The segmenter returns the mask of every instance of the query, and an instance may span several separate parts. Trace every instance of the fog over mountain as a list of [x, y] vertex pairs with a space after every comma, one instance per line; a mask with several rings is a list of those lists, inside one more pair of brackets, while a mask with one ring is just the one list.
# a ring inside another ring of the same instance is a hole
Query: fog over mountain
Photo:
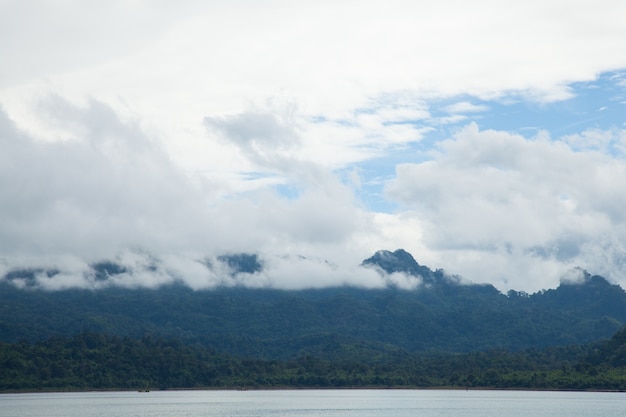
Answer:
[[[614, 0], [574, 4], [560, 0], [531, 0], [512, 6], [495, 0], [420, 2], [300, 2], [238, 0], [226, 3], [185, 0], [175, 3], [110, 0], [97, 5], [71, 0], [60, 3], [38, 0], [0, 3], [0, 276], [28, 269], [49, 288], [105, 285], [95, 267], [109, 262], [121, 268], [109, 278], [120, 285], [153, 287], [179, 280], [194, 288], [210, 288], [225, 280], [252, 286], [305, 288], [353, 284], [367, 287], [385, 285], [389, 279], [409, 289], [417, 285], [413, 278], [394, 273], [387, 277], [358, 265], [381, 248], [404, 248], [421, 262], [473, 282], [488, 282], [504, 293], [510, 289], [532, 292], [558, 286], [561, 277], [577, 266], [626, 286], [626, 125], [626, 56], [624, 51], [626, 3]], [[257, 253], [264, 269], [251, 273], [231, 273], [219, 256]]]
[[[295, 358], [306, 354], [350, 356], [351, 349], [375, 352], [462, 352], [490, 349], [514, 350], [585, 344], [611, 336], [626, 324], [626, 291], [603, 278], [580, 269], [571, 271], [555, 289], [547, 289], [532, 294], [511, 290], [504, 294], [490, 284], [476, 284], [420, 264], [404, 249], [392, 251], [379, 250], [352, 270], [352, 275], [323, 275], [334, 268], [323, 261], [300, 258], [298, 262], [289, 261], [289, 269], [273, 260], [250, 254], [231, 254], [203, 260], [197, 264], [197, 274], [193, 280], [177, 274], [156, 258], [132, 266], [128, 259], [95, 263], [82, 275], [71, 276], [58, 270], [13, 270], [0, 279], [0, 306], [3, 310], [0, 326], [0, 341], [11, 342], [44, 340], [51, 337], [90, 332], [136, 338], [144, 336], [176, 338], [181, 343], [198, 343], [244, 357]], [[296, 266], [302, 266], [300, 276]]]
[[[346, 287], [361, 289], [394, 289], [419, 291], [442, 285], [478, 287], [490, 287], [494, 293], [498, 290], [490, 284], [471, 282], [461, 276], [448, 274], [442, 269], [433, 270], [417, 262], [412, 255], [403, 249], [393, 251], [379, 250], [359, 264], [348, 268], [338, 266], [326, 260], [299, 256], [295, 257], [284, 255], [271, 257], [247, 253], [233, 253], [195, 259], [179, 257], [158, 258], [146, 252], [128, 252], [113, 259], [84, 264], [77, 262], [74, 269], [70, 269], [71, 265], [59, 263], [45, 267], [17, 267], [4, 271], [0, 278], [0, 282], [6, 282], [18, 288], [45, 290], [90, 289], [94, 290], [118, 287], [132, 289], [150, 288], [155, 289], [181, 284], [194, 290], [205, 290], [231, 288], [289, 290], [301, 290]], [[592, 275], [580, 268], [574, 268], [559, 278], [561, 285], [575, 285], [586, 282]], [[520, 294], [526, 292], [509, 290]]]
[[[57, 290], [76, 288], [97, 289], [114, 287], [131, 288], [157, 288], [173, 284], [182, 284], [196, 290], [229, 287], [296, 290], [348, 286], [359, 288], [386, 288], [391, 287], [409, 290], [433, 282], [433, 272], [427, 267], [418, 265], [411, 255], [401, 249], [395, 252], [379, 251], [372, 257], [350, 268], [343, 268], [321, 259], [310, 259], [303, 256], [292, 257], [287, 255], [268, 257], [243, 253], [193, 259], [178, 257], [158, 258], [146, 253], [126, 253], [112, 260], [105, 260], [84, 265], [77, 262], [75, 269], [65, 269], [68, 265], [58, 264], [54, 266], [33, 268], [29, 267], [14, 268], [4, 272], [0, 279], [19, 288]], [[444, 276], [443, 271], [437, 271], [440, 277]], [[390, 265], [390, 258], [396, 262]]]

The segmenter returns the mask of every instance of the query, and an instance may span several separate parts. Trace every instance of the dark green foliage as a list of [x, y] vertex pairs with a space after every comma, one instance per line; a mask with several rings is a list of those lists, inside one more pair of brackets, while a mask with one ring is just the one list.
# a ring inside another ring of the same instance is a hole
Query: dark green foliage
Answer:
[[[612, 339], [596, 346], [560, 348], [514, 352], [500, 350], [462, 354], [412, 354], [400, 351], [387, 351], [357, 344], [334, 335], [329, 335], [317, 345], [319, 350], [316, 355], [306, 354], [294, 359], [280, 361], [243, 358], [220, 353], [199, 345], [186, 345], [177, 340], [156, 338], [148, 335], [138, 339], [124, 338], [84, 332], [69, 338], [56, 337], [34, 344], [24, 342], [13, 344], [0, 343], [0, 390], [58, 390], [125, 389], [211, 388], [332, 387], [437, 387], [547, 389], [595, 389], [626, 390], [626, 368], [608, 365], [618, 355], [626, 330], [622, 330]], [[597, 363], [588, 362], [590, 352]]]
[[[154, 290], [111, 288], [96, 290], [71, 290], [48, 292], [35, 289], [18, 289], [7, 282], [0, 284], [0, 340], [13, 343], [23, 339], [33, 342], [56, 336], [70, 336], [83, 330], [137, 338], [147, 333], [160, 337], [177, 338], [187, 344], [199, 343], [238, 355], [271, 359], [293, 358], [316, 350], [315, 343], [331, 334], [364, 345], [414, 352], [434, 351], [465, 352], [492, 349], [518, 350], [589, 343], [610, 336], [626, 322], [626, 293], [598, 276], [578, 284], [563, 284], [556, 289], [530, 295], [510, 291], [507, 297], [489, 285], [462, 285], [432, 271], [434, 282], [425, 288], [409, 291], [392, 288], [373, 290], [343, 287], [318, 290], [294, 291], [235, 288], [194, 291], [179, 284]], [[95, 269], [107, 275], [119, 273], [115, 265], [101, 263]]]
[[626, 326], [618, 332], [608, 341], [599, 345], [590, 352], [587, 358], [587, 363], [595, 366], [622, 367], [626, 367]]
[[[556, 289], [530, 294], [513, 291], [504, 296], [491, 285], [461, 285], [458, 279], [419, 265], [407, 251], [380, 251], [363, 264], [390, 273], [401, 272], [419, 276], [425, 285], [411, 292], [394, 287], [372, 290], [350, 287], [295, 291], [233, 287], [196, 291], [179, 284], [153, 290], [110, 287], [94, 291], [76, 289], [53, 292], [38, 290], [36, 282], [57, 275], [55, 270], [19, 270], [8, 272], [0, 282], [0, 389], [81, 389], [140, 388], [148, 382], [154, 387], [170, 388], [259, 386], [322, 387], [411, 386], [521, 388], [624, 389], [624, 368], [626, 364], [626, 330], [620, 331], [607, 342], [581, 347], [612, 335], [626, 323], [626, 292], [598, 276], [585, 275], [580, 283], [563, 283]], [[232, 255], [218, 259], [229, 267], [232, 274], [257, 272], [263, 267], [256, 255]], [[117, 274], [123, 280], [124, 267], [105, 261], [91, 265], [95, 281], [101, 284]]]

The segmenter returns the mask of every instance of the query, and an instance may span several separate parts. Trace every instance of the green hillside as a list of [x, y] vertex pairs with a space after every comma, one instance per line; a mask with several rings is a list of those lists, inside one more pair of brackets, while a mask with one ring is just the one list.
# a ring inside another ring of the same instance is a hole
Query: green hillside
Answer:
[[[403, 273], [419, 277], [423, 285], [410, 291], [391, 286], [378, 290], [348, 287], [293, 291], [231, 287], [194, 291], [180, 284], [151, 289], [127, 289], [111, 286], [96, 290], [72, 289], [46, 292], [36, 286], [35, 273], [53, 278], [55, 271], [18, 270], [7, 273], [0, 282], [0, 390], [78, 389], [135, 389], [147, 383], [159, 388], [228, 387], [473, 387], [555, 389], [625, 389], [626, 343], [626, 292], [603, 278], [584, 273], [578, 282], [564, 282], [557, 288], [532, 294], [512, 291], [504, 295], [490, 285], [462, 284], [460, 279], [418, 264], [409, 253], [399, 250], [394, 252], [380, 251], [363, 262], [362, 268], [373, 268], [381, 274]], [[238, 255], [221, 258], [233, 273], [259, 271], [263, 266], [255, 255]], [[93, 265], [95, 278], [103, 282], [124, 272], [123, 267], [109, 261]]]
[[279, 361], [238, 357], [213, 350], [201, 345], [186, 345], [176, 340], [145, 336], [139, 339], [123, 338], [92, 333], [81, 333], [69, 338], [53, 338], [34, 344], [23, 342], [15, 344], [0, 343], [0, 391], [46, 390], [141, 389], [204, 388], [329, 388], [374, 387], [416, 388], [423, 387], [524, 389], [626, 390], [626, 367], [623, 363], [625, 328], [608, 341], [591, 345], [511, 352], [500, 350], [460, 354], [425, 353], [419, 354], [397, 351], [385, 351], [362, 345], [351, 340], [335, 337], [329, 339], [327, 348], [335, 352], [320, 351], [315, 355], [303, 355], [293, 359]]
[[[558, 288], [529, 295], [512, 291], [505, 296], [490, 285], [463, 285], [457, 279], [420, 265], [405, 251], [380, 252], [364, 262], [364, 267], [380, 268], [382, 274], [399, 271], [420, 275], [426, 285], [412, 291], [391, 287], [375, 290], [347, 287], [294, 291], [234, 287], [195, 291], [181, 285], [168, 286], [155, 289], [126, 289], [111, 287], [98, 290], [68, 290], [49, 292], [35, 288], [17, 289], [8, 278], [0, 283], [0, 340], [7, 342], [29, 341], [34, 342], [52, 337], [69, 336], [85, 331], [138, 338], [148, 334], [156, 337], [175, 338], [187, 344], [197, 343], [239, 356], [272, 359], [284, 359], [325, 350], [329, 339], [342, 338], [379, 350], [400, 350], [410, 352], [466, 352], [490, 349], [521, 350], [531, 348], [585, 344], [609, 337], [626, 323], [626, 294], [623, 289], [598, 276], [586, 275], [579, 283], [562, 283]], [[246, 266], [259, 267], [248, 258], [242, 258]], [[108, 275], [115, 270], [114, 266], [106, 265]]]

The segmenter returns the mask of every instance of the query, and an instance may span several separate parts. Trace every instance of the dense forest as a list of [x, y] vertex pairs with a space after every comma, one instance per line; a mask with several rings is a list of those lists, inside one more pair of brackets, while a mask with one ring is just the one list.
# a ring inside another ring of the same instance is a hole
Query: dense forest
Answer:
[[[466, 387], [592, 389], [624, 389], [625, 346], [626, 292], [604, 278], [584, 273], [577, 282], [562, 282], [559, 287], [530, 294], [511, 290], [504, 295], [491, 285], [468, 284], [455, 277], [418, 264], [408, 252], [398, 250], [394, 252], [380, 251], [362, 263], [363, 268], [374, 268], [382, 274], [403, 273], [419, 277], [423, 285], [411, 291], [391, 286], [380, 289], [345, 287], [292, 291], [234, 286], [195, 291], [178, 283], [153, 289], [106, 286], [97, 290], [75, 289], [48, 292], [36, 287], [35, 275], [43, 271], [12, 270], [0, 280], [0, 390], [137, 388], [147, 384], [157, 388], [232, 387]], [[262, 266], [254, 255], [240, 255], [223, 258], [233, 272], [257, 273]], [[108, 261], [95, 265], [97, 279], [105, 283], [112, 275], [124, 273], [124, 268]], [[43, 272], [53, 278], [55, 271]]]
[[[298, 291], [258, 290], [227, 288], [208, 291], [194, 291], [182, 286], [163, 287], [157, 290], [135, 289], [70, 290], [55, 292], [23, 290], [0, 284], [0, 340], [10, 342], [25, 340], [34, 342], [55, 336], [68, 336], [85, 331], [137, 338], [147, 334], [207, 345], [239, 355], [278, 359], [292, 357], [312, 349], [329, 334], [339, 334], [364, 343], [391, 346], [410, 351], [430, 351], [463, 352], [499, 348], [513, 350], [589, 343], [610, 336], [626, 322], [626, 297], [621, 289], [601, 280], [577, 286], [563, 285], [558, 289], [530, 296], [505, 296], [488, 288], [466, 287], [433, 288], [427, 291], [408, 291], [396, 289], [368, 290], [349, 288]], [[576, 292], [570, 297], [563, 297], [564, 292]], [[569, 303], [575, 295], [579, 301]]]
[[0, 343], [0, 390], [83, 390], [102, 389], [239, 388], [385, 387], [406, 388], [428, 387], [526, 389], [626, 390], [626, 327], [607, 341], [583, 347], [568, 347], [512, 352], [498, 350], [461, 354], [413, 354], [405, 352], [373, 356], [359, 346], [337, 342], [334, 348], [345, 352], [340, 359], [306, 356], [284, 361], [240, 358], [218, 352], [199, 345], [185, 345], [176, 340], [155, 338], [148, 336], [139, 339], [123, 338], [93, 333], [81, 333], [70, 338], [53, 338], [34, 344], [24, 342], [15, 344]]
[[377, 350], [399, 349], [414, 352], [434, 351], [458, 353], [491, 349], [515, 350], [585, 344], [609, 337], [626, 323], [626, 294], [623, 289], [598, 276], [589, 275], [581, 282], [561, 284], [558, 288], [531, 294], [512, 291], [504, 295], [490, 285], [463, 285], [437, 271], [422, 267], [429, 280], [428, 285], [414, 290], [407, 290], [391, 287], [373, 290], [353, 287], [342, 287], [293, 291], [228, 287], [196, 291], [182, 285], [173, 285], [152, 289], [128, 289], [112, 287], [95, 290], [73, 289], [51, 292], [34, 288], [18, 289], [8, 281], [0, 282], [0, 341], [15, 342], [22, 340], [34, 342], [57, 336], [70, 336], [84, 331], [136, 338], [149, 334], [159, 337], [178, 339], [187, 344], [198, 343], [239, 356], [273, 359], [286, 359], [305, 354], [317, 355], [328, 335], [339, 335]]

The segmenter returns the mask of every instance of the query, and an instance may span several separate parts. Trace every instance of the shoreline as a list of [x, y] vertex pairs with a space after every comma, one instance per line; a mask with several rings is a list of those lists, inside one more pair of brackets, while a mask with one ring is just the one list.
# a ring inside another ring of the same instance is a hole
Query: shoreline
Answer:
[[0, 391], [0, 395], [7, 394], [43, 394], [66, 393], [92, 393], [133, 392], [147, 394], [154, 392], [210, 391], [213, 392], [222, 391], [226, 392], [269, 391], [339, 391], [378, 390], [382, 391], [387, 390], [407, 391], [411, 390], [418, 391], [505, 391], [512, 392], [516, 391], [523, 392], [556, 392], [625, 393], [625, 390], [584, 389], [550, 388], [522, 388], [518, 387], [512, 388], [488, 387], [419, 387], [399, 386], [387, 387], [383, 386], [353, 387], [295, 387], [285, 386], [283, 387], [202, 387], [180, 388], [154, 389], [146, 392], [139, 390], [121, 388], [101, 389], [71, 389], [63, 390], [59, 389], [41, 390], [8, 390]]

